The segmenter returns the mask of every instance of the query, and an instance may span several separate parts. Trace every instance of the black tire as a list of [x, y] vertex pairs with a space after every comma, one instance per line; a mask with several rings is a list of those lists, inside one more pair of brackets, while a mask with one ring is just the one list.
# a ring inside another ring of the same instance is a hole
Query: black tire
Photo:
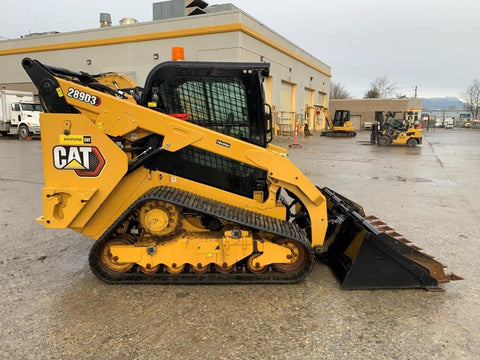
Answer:
[[358, 134], [356, 132], [352, 132], [351, 136], [354, 137]]
[[407, 141], [407, 145], [410, 147], [416, 147], [418, 143], [416, 139], [415, 138], [411, 138]]
[[390, 138], [387, 136], [383, 135], [378, 138], [378, 144], [381, 146], [385, 146], [390, 144]]
[[29, 130], [27, 125], [24, 124], [20, 125], [18, 132], [20, 140], [25, 140], [29, 137], [31, 136], [31, 132]]

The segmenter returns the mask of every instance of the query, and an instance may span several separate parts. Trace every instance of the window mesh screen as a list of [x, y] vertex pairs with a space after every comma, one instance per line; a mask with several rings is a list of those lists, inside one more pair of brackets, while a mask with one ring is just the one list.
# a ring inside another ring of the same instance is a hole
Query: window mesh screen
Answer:
[[189, 162], [225, 173], [235, 177], [247, 177], [251, 175], [255, 168], [232, 160], [226, 157], [192, 147], [188, 147], [181, 150], [180, 155], [183, 160]]
[[[197, 77], [189, 75], [187, 76], [172, 76], [157, 84], [156, 90], [160, 101], [160, 110], [168, 114], [176, 114], [183, 113], [191, 115], [188, 121], [198, 125], [226, 135], [245, 140], [250, 142], [252, 133], [250, 122], [246, 88], [241, 79], [232, 77], [219, 77], [207, 76]], [[262, 170], [214, 153], [191, 146], [188, 146], [174, 153], [164, 152], [157, 156], [154, 165], [157, 169], [171, 173], [244, 196], [252, 197], [254, 190], [263, 189], [266, 185], [266, 173]]]
[[185, 113], [190, 115], [191, 122], [224, 134], [238, 138], [249, 139], [251, 135], [250, 131], [248, 107], [246, 101], [246, 89], [241, 79], [220, 77], [203, 77], [201, 79], [178, 77], [172, 77], [161, 83], [159, 90], [159, 96], [166, 113]]

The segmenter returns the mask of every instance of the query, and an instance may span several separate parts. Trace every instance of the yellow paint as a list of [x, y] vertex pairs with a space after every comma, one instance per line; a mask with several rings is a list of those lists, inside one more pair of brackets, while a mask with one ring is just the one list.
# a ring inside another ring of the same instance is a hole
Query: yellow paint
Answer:
[[114, 90], [121, 89], [131, 88], [135, 88], [137, 85], [132, 79], [124, 75], [117, 73], [107, 73], [95, 78], [101, 84], [108, 86]]
[[344, 122], [343, 126], [334, 126], [334, 123], [332, 119], [329, 111], [328, 108], [324, 107], [316, 107], [316, 109], [322, 112], [325, 116], [326, 122], [327, 124], [326, 129], [332, 131], [337, 132], [341, 132], [345, 133], [354, 132], [355, 130], [350, 120]]
[[254, 260], [261, 267], [276, 263], [288, 264], [294, 261], [291, 250], [287, 247], [275, 244], [271, 242], [254, 240], [252, 234], [247, 231], [242, 231], [239, 238], [231, 237], [231, 230], [223, 233], [183, 233], [168, 241], [159, 244], [151, 243], [155, 248], [155, 253], [150, 255], [147, 251], [148, 246], [128, 245], [113, 245], [109, 248], [112, 256], [118, 257], [118, 263], [135, 263], [145, 268], [152, 267], [162, 264], [172, 268], [188, 264], [201, 267], [211, 264], [227, 267], [232, 265], [252, 254], [255, 249], [262, 254]]
[[118, 262], [127, 263], [136, 263], [144, 267], [148, 265], [152, 267], [163, 264], [173, 268], [186, 264], [202, 267], [211, 263], [230, 266], [253, 253], [253, 236], [247, 231], [242, 231], [242, 236], [238, 239], [234, 239], [229, 236], [230, 231], [226, 231], [225, 234], [206, 232], [181, 234], [170, 240], [156, 245], [156, 253], [151, 255], [147, 254], [147, 246], [129, 246], [123, 245], [110, 247], [111, 254], [118, 257]]
[[44, 226], [48, 228], [65, 228], [69, 226], [72, 221], [97, 191], [97, 188], [75, 187], [45, 187], [43, 190], [43, 206], [44, 216], [36, 221], [43, 222]]
[[[104, 134], [85, 116], [81, 114], [67, 114], [41, 113], [40, 118], [42, 133], [42, 149], [45, 187], [43, 191], [43, 214], [45, 227], [59, 228], [72, 227], [73, 223], [83, 226], [89, 220], [119, 182], [127, 170], [127, 156], [121, 149]], [[99, 149], [106, 162], [105, 166], [97, 177], [80, 177], [74, 170], [60, 169], [55, 168], [53, 148], [59, 144], [61, 135], [64, 130], [64, 123], [67, 119], [70, 124], [72, 131], [76, 133], [87, 134], [92, 137], [92, 145]]]
[[250, 28], [240, 23], [235, 25], [239, 25], [242, 32], [249, 35], [258, 40], [274, 48], [291, 57], [312, 68], [316, 70], [329, 77], [331, 77], [331, 73], [326, 71], [307, 60], [303, 58], [298, 55], [266, 37], [257, 32]]
[[206, 35], [234, 32], [241, 32], [293, 58], [319, 72], [331, 78], [331, 73], [325, 70], [306, 59], [305, 59], [247, 26], [240, 23], [234, 23], [232, 24], [210, 26], [188, 29], [176, 30], [135, 35], [130, 35], [99, 39], [44, 45], [35, 46], [0, 50], [0, 56], [9, 55], [28, 54], [40, 52], [76, 49], [91, 47], [114, 45], [150, 41], [179, 38], [184, 37]]
[[[67, 96], [66, 101], [82, 114], [42, 114], [42, 142], [46, 187], [99, 188], [96, 193], [67, 225], [61, 223], [94, 239], [98, 239], [109, 226], [132, 204], [146, 192], [156, 186], [170, 186], [201, 195], [234, 206], [281, 219], [286, 221], [286, 211], [284, 206], [276, 201], [276, 191], [282, 187], [296, 195], [304, 205], [312, 220], [312, 246], [323, 245], [328, 223], [325, 198], [315, 185], [285, 156], [286, 150], [276, 146], [261, 147], [167, 115], [136, 104], [126, 99], [122, 99], [76, 84], [76, 90], [85, 91], [101, 99], [100, 105], [95, 106]], [[128, 161], [127, 154], [112, 141], [110, 137], [123, 137], [129, 140], [133, 132], [145, 134], [154, 133], [164, 136], [162, 147], [167, 151], [176, 151], [187, 146], [193, 146], [266, 171], [269, 183], [269, 194], [265, 201], [259, 203], [258, 198], [247, 198], [168, 174], [148, 170], [142, 167], [125, 177]], [[59, 136], [63, 134], [65, 121], [69, 122], [73, 133], [92, 136], [91, 146], [96, 146], [105, 158], [107, 164], [97, 178], [79, 177], [74, 170], [58, 170], [53, 167], [52, 150], [59, 143]], [[65, 94], [72, 83], [64, 79], [56, 78]], [[44, 210], [44, 218], [48, 219], [52, 213]], [[222, 146], [218, 144], [227, 143], [230, 147]]]
[[405, 131], [402, 131], [397, 137], [397, 138], [392, 141], [392, 144], [399, 145], [407, 145], [408, 140], [412, 138], [420, 140], [424, 136], [422, 135], [423, 131], [424, 130], [412, 127]]
[[271, 104], [272, 102], [272, 91], [273, 77], [271, 76], [269, 76], [264, 79], [265, 95], [265, 100], [267, 104]]

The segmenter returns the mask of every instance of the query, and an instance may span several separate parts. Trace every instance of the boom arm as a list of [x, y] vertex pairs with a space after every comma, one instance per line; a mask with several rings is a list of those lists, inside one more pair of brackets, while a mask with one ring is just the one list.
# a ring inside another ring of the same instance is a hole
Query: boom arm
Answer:
[[333, 130], [334, 126], [329, 110], [325, 107], [320, 105], [315, 105], [315, 108], [323, 113], [325, 116], [327, 128], [327, 130]]

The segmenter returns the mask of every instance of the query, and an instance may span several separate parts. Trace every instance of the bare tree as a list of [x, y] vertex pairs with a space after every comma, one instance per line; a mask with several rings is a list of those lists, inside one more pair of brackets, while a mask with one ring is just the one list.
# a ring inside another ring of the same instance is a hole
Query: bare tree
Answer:
[[333, 82], [331, 82], [330, 89], [330, 99], [349, 99], [352, 97], [349, 93], [345, 88], [345, 86], [339, 83]]
[[480, 98], [480, 82], [475, 78], [472, 83], [468, 86], [463, 96], [466, 104], [465, 109], [471, 112], [475, 119], [479, 116]]
[[385, 98], [390, 97], [393, 92], [394, 92], [396, 88], [395, 84], [391, 83], [390, 82], [386, 76], [377, 77], [370, 85], [370, 89], [365, 92], [364, 99], [373, 98]]

